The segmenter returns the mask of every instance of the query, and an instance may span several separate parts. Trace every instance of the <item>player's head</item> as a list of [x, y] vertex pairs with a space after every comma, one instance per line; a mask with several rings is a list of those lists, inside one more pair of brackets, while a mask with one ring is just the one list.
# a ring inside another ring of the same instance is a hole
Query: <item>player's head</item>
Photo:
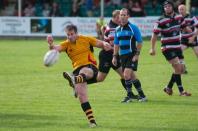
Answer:
[[178, 10], [179, 14], [181, 14], [183, 16], [187, 15], [186, 14], [186, 6], [183, 4], [182, 4], [178, 6]]
[[120, 19], [121, 25], [124, 25], [128, 23], [128, 19], [130, 16], [129, 17], [129, 13], [128, 9], [124, 8], [120, 10]]
[[77, 27], [75, 25], [71, 24], [69, 25], [67, 25], [65, 29], [66, 35], [69, 41], [71, 42], [75, 42], [77, 38], [78, 34]]
[[166, 0], [163, 4], [164, 13], [167, 15], [171, 15], [174, 11], [174, 3], [170, 0]]
[[120, 10], [114, 10], [112, 13], [112, 21], [117, 24], [120, 24], [120, 20], [119, 16], [120, 14]]

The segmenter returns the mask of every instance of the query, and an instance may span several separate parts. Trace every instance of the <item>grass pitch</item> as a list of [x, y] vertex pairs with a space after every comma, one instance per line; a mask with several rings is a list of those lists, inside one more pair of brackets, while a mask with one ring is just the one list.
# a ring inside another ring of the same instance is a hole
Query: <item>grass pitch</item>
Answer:
[[[162, 90], [167, 83], [171, 75], [172, 69], [170, 65], [166, 62], [159, 49], [160, 43], [158, 45], [157, 56], [151, 57], [148, 53], [150, 45], [149, 46], [149, 41], [145, 41], [141, 54], [139, 64], [137, 75], [141, 81], [144, 91], [148, 98], [148, 102], [144, 103], [134, 102], [126, 104], [121, 104], [120, 102], [125, 95], [117, 74], [113, 71], [111, 71], [107, 78], [103, 83], [95, 84], [89, 86], [89, 97], [91, 105], [93, 109], [96, 120], [99, 126], [94, 129], [90, 129], [88, 126], [87, 120], [80, 106], [79, 101], [72, 96], [72, 90], [62, 76], [62, 71], [70, 71], [72, 70], [70, 61], [64, 53], [61, 54], [58, 63], [52, 67], [48, 68], [43, 66], [43, 56], [47, 50], [47, 46], [45, 39], [39, 40], [0, 40], [0, 130], [5, 131], [45, 131], [63, 131], [61, 130], [74, 131], [90, 130], [99, 131], [130, 131], [134, 130], [143, 131], [185, 131], [183, 130], [193, 131], [198, 130], [198, 71], [197, 67], [198, 63], [197, 59], [190, 48], [185, 53], [185, 59], [189, 74], [182, 76], [184, 88], [192, 93], [192, 97], [180, 97], [176, 86], [174, 86], [174, 92], [173, 96], [167, 96]], [[98, 50], [94, 53], [98, 55]], [[134, 92], [136, 93], [135, 89], [133, 88]]]

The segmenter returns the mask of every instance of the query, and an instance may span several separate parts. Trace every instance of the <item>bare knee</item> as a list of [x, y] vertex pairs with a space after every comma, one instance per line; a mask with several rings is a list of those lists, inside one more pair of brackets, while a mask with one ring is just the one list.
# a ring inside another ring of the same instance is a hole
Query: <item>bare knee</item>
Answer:
[[184, 65], [179, 63], [175, 63], [174, 65], [173, 63], [173, 67], [174, 69], [176, 74], [182, 74], [182, 73], [184, 70]]
[[105, 78], [103, 77], [97, 77], [97, 82], [103, 82]]
[[124, 73], [124, 79], [127, 80], [131, 79], [131, 75], [127, 73]]
[[107, 75], [106, 73], [99, 72], [97, 76], [97, 82], [101, 82], [104, 81]]

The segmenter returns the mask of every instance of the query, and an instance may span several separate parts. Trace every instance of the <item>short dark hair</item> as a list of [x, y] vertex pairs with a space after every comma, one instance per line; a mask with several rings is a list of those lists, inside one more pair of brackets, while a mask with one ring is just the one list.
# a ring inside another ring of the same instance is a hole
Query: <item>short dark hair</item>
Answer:
[[130, 13], [128, 9], [127, 8], [123, 8], [119, 11], [123, 11], [126, 10], [127, 11], [127, 15], [130, 15]]
[[76, 25], [70, 24], [66, 26], [65, 29], [66, 31], [70, 31], [74, 30], [75, 34], [76, 33], [78, 32], [77, 27]]

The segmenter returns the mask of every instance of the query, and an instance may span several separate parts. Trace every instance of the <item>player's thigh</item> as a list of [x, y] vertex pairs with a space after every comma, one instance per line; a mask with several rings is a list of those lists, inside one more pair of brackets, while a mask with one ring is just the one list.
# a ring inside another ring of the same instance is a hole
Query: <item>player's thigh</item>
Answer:
[[122, 78], [124, 78], [123, 72], [121, 67], [118, 68], [114, 70], [119, 74], [119, 76]]
[[97, 82], [101, 82], [104, 81], [107, 75], [107, 73], [104, 73], [99, 71], [97, 77]]
[[93, 78], [94, 74], [94, 72], [92, 68], [87, 67], [83, 67], [80, 71], [79, 74], [81, 74], [81, 73], [86, 75], [86, 78], [89, 79]]
[[104, 73], [108, 74], [112, 65], [112, 54], [107, 52], [103, 50], [102, 50], [99, 55], [99, 71]]
[[186, 50], [188, 47], [186, 45], [182, 44], [181, 43], [181, 48], [182, 50]]
[[197, 57], [198, 57], [198, 46], [194, 46], [196, 47], [193, 47], [193, 50]]
[[132, 69], [130, 68], [125, 68], [124, 71], [123, 76], [124, 74], [124, 79], [127, 80], [131, 79]]
[[79, 72], [79, 74], [82, 73], [86, 75], [86, 78], [87, 84], [92, 84], [97, 82], [98, 69], [97, 68], [95, 65], [89, 64], [90, 65], [85, 65], [84, 68], [83, 66]]

